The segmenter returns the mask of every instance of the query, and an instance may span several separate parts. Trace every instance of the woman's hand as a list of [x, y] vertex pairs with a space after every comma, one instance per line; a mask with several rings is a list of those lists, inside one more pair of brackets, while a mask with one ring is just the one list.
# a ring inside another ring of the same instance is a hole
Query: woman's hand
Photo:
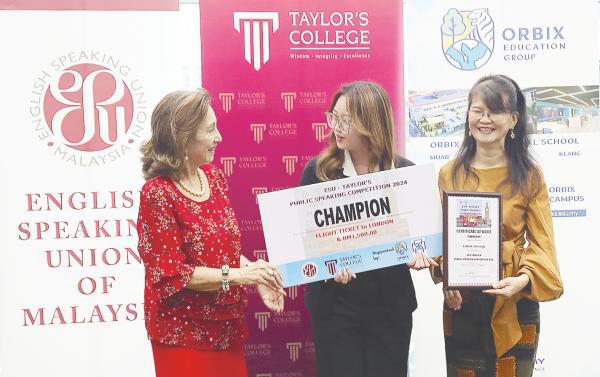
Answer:
[[343, 268], [336, 272], [334, 276], [334, 281], [338, 283], [344, 284], [348, 284], [353, 278], [356, 279], [356, 274], [349, 268]]
[[444, 290], [444, 297], [446, 305], [451, 309], [456, 311], [461, 309], [462, 299], [460, 292], [461, 291], [448, 289], [449, 290]]
[[281, 292], [274, 290], [270, 287], [262, 284], [258, 284], [257, 289], [258, 293], [266, 307], [275, 312], [280, 313], [284, 310], [284, 296]]
[[248, 265], [239, 269], [240, 275], [240, 284], [251, 285], [264, 285], [281, 294], [286, 295], [282, 285], [282, 279], [281, 275], [275, 266], [259, 258], [256, 262], [248, 263]]
[[509, 277], [501, 280], [497, 283], [493, 285], [493, 289], [484, 290], [483, 293], [492, 295], [503, 296], [508, 298], [520, 292], [529, 284], [530, 280], [529, 276], [526, 274], [522, 274], [515, 277]]
[[438, 263], [433, 259], [429, 257], [424, 253], [419, 251], [414, 253], [414, 258], [409, 262], [407, 264], [408, 267], [417, 271], [432, 266], [439, 267]]

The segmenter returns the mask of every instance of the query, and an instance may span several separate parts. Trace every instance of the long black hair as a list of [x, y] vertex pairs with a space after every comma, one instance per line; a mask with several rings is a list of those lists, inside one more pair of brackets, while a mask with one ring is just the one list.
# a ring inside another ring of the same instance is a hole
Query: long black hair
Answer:
[[471, 165], [476, 152], [476, 141], [469, 133], [469, 110], [474, 96], [479, 97], [490, 111], [495, 113], [508, 112], [517, 115], [517, 122], [513, 130], [514, 138], [511, 137], [511, 132], [507, 133], [504, 143], [505, 149], [505, 155], [509, 171], [509, 176], [504, 183], [510, 183], [512, 188], [511, 194], [522, 193], [526, 195], [529, 191], [531, 183], [532, 193], [537, 193], [540, 188], [541, 176], [529, 149], [530, 144], [526, 100], [518, 84], [512, 79], [504, 75], [491, 75], [480, 78], [469, 91], [467, 113], [463, 143], [459, 149], [456, 160], [452, 170], [454, 183], [456, 186], [461, 166], [465, 173], [464, 177], [465, 181], [470, 175], [474, 175]]

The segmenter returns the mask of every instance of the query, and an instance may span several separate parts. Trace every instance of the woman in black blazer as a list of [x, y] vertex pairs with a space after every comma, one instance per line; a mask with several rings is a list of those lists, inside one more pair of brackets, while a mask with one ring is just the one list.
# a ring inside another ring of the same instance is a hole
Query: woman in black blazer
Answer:
[[[309, 284], [305, 296], [305, 302], [311, 316], [319, 377], [367, 377], [406, 376], [409, 346], [412, 327], [412, 314], [417, 305], [409, 267], [419, 270], [436, 263], [429, 258], [419, 255], [407, 265], [398, 265], [362, 273], [358, 276], [346, 268], [338, 272], [333, 280]], [[304, 169], [300, 184], [305, 185], [412, 165], [410, 161], [394, 154], [394, 129], [392, 112], [389, 99], [383, 88], [373, 82], [356, 82], [342, 86], [334, 96], [330, 109], [326, 114], [328, 126], [333, 130], [328, 147], [317, 157], [310, 161]]]

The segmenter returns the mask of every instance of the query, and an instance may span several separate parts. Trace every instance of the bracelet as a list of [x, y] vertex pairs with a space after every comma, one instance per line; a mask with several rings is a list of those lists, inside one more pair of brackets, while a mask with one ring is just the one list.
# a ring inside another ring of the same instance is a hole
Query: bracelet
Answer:
[[229, 266], [226, 264], [221, 267], [222, 277], [222, 288], [224, 292], [229, 291], [230, 288], [229, 283]]

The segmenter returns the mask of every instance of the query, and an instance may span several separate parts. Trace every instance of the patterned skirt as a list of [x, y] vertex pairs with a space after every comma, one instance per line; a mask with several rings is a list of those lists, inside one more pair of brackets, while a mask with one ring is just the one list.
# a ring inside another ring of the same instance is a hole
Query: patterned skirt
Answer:
[[491, 319], [495, 298], [478, 292], [467, 292], [463, 297], [463, 303], [460, 310], [454, 311], [444, 304], [444, 327], [447, 373], [447, 377], [531, 377], [534, 370], [536, 353], [538, 344], [540, 327], [539, 303], [525, 299], [520, 300], [517, 305], [518, 318], [523, 334], [520, 342], [497, 360], [491, 325]]

